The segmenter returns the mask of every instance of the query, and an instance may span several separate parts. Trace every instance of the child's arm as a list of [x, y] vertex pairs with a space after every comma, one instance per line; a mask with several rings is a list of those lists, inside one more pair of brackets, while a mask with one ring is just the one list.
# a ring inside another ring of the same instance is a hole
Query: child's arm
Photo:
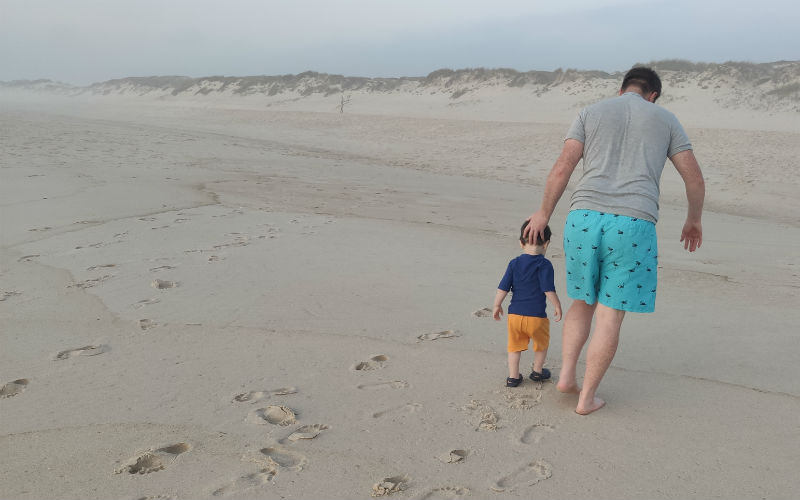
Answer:
[[498, 289], [495, 297], [493, 309], [493, 316], [495, 320], [500, 320], [502, 315], [503, 315], [503, 311], [502, 304], [508, 292], [502, 289]]
[[546, 297], [551, 303], [554, 307], [553, 317], [556, 322], [560, 321], [562, 316], [562, 312], [561, 305], [560, 301], [555, 291], [545, 292]]

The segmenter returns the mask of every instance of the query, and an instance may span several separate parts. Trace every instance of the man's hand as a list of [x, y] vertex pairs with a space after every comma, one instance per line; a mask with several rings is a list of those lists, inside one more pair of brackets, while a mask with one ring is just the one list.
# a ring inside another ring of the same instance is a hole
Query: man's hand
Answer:
[[682, 231], [680, 241], [684, 243], [684, 248], [693, 253], [696, 249], [699, 249], [702, 243], [702, 226], [699, 221], [695, 222], [687, 220]]
[[680, 241], [684, 243], [684, 248], [693, 253], [702, 244], [702, 230], [701, 221], [705, 192], [705, 185], [703, 175], [691, 149], [677, 153], [670, 158], [685, 183], [688, 206], [687, 218], [681, 234]]
[[528, 224], [523, 232], [523, 235], [530, 244], [536, 244], [538, 236], [542, 242], [544, 239], [544, 230], [549, 222], [549, 218], [540, 210], [527, 218]]
[[501, 318], [503, 314], [503, 309], [501, 305], [495, 305], [493, 311], [493, 317], [494, 319], [499, 321]]

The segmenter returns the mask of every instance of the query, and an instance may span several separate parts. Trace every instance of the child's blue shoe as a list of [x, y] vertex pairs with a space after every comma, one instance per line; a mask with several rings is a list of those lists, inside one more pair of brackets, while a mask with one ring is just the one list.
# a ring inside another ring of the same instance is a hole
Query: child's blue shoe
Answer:
[[541, 373], [534, 371], [530, 374], [529, 378], [534, 381], [543, 381], [551, 378], [551, 373], [547, 368], [543, 368]]
[[521, 384], [523, 380], [523, 376], [520, 374], [518, 378], [507, 378], [506, 385], [508, 387], [516, 387]]

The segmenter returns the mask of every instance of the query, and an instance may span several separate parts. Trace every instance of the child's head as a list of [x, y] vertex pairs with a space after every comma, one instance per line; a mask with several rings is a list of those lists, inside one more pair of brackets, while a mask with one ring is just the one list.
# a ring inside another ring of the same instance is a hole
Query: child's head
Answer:
[[[534, 243], [530, 243], [526, 237], [524, 236], [524, 232], [530, 221], [526, 220], [521, 227], [520, 234], [520, 238], [519, 238], [521, 245], [526, 246], [524, 245], [532, 244], [535, 246], [542, 246], [549, 242], [551, 237], [551, 230], [549, 227], [549, 225], [545, 227], [543, 231], [543, 235], [537, 235], [536, 241]], [[544, 237], [542, 240], [542, 236]]]

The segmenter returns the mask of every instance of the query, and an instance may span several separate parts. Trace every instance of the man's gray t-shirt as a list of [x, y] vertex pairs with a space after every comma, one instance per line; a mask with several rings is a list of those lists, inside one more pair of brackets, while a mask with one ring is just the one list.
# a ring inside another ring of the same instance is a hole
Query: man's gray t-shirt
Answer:
[[571, 209], [587, 209], [639, 218], [655, 222], [658, 218], [659, 183], [666, 159], [682, 151], [692, 149], [689, 139], [680, 123], [672, 113], [644, 99], [637, 93], [628, 92], [620, 96], [602, 101], [583, 109], [568, 131], [565, 139], [576, 139], [584, 144], [583, 159], [583, 173], [571, 198]]

